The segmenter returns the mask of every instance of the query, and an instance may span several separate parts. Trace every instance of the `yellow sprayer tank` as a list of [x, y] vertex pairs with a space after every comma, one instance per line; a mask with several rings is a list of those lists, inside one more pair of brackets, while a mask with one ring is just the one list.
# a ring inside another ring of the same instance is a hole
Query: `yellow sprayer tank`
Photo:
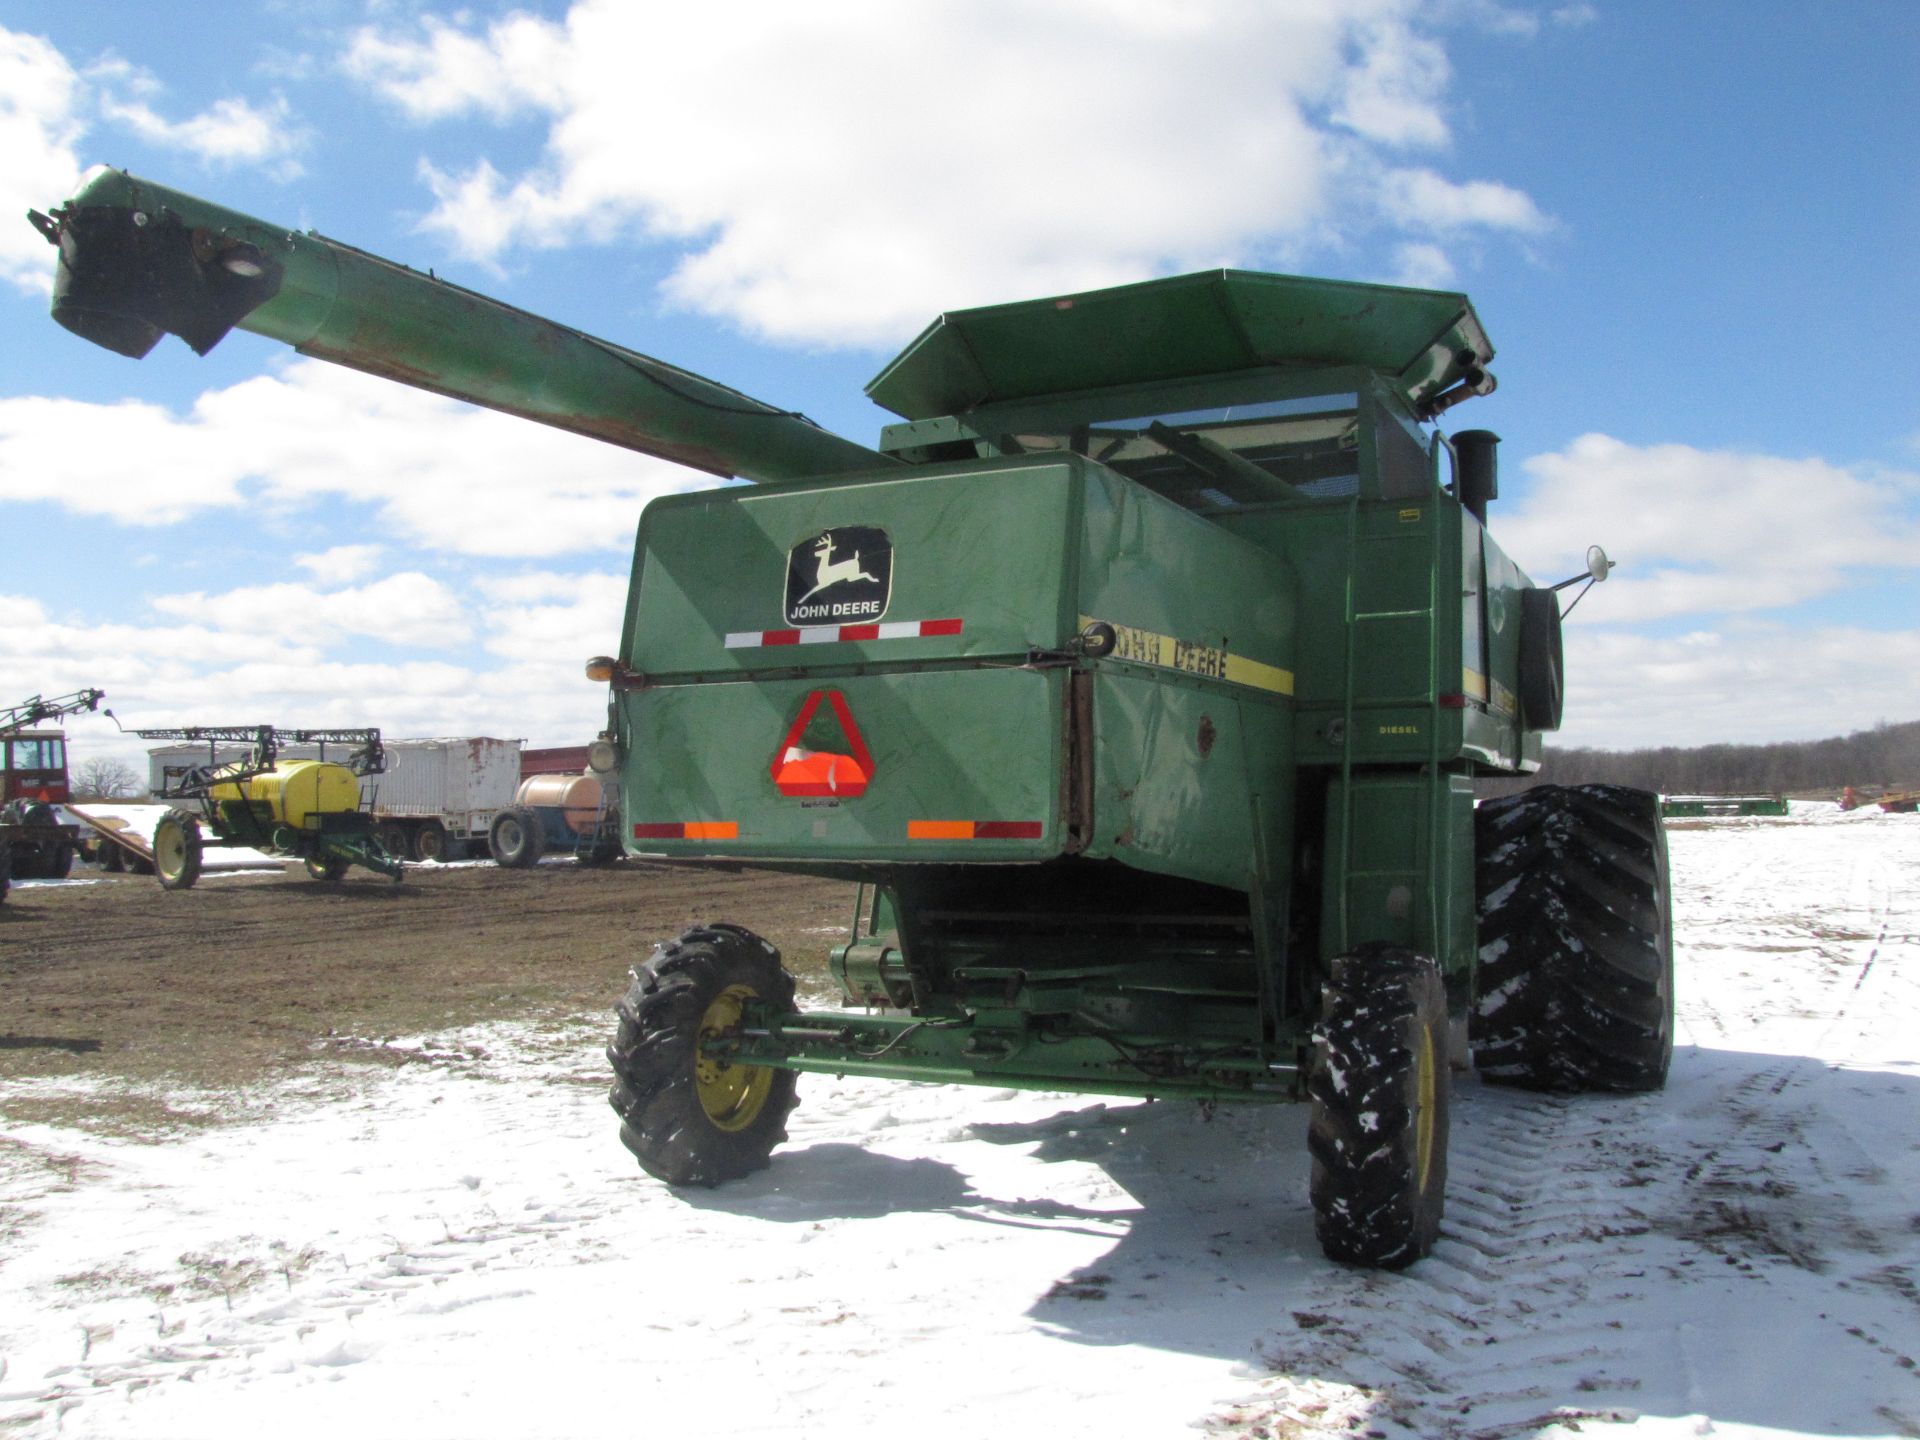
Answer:
[[310, 817], [358, 810], [361, 801], [359, 778], [344, 766], [324, 761], [301, 759], [282, 761], [271, 770], [240, 781], [216, 785], [211, 793], [216, 802], [228, 803], [240, 800], [268, 805], [274, 822], [299, 829], [308, 828]]

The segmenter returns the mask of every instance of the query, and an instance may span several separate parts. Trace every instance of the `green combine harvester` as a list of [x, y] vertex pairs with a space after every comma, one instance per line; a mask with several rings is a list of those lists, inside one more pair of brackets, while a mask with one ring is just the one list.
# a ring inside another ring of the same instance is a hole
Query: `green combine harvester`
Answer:
[[755, 864], [858, 882], [853, 932], [832, 958], [847, 1007], [805, 1013], [775, 948], [738, 926], [705, 924], [659, 947], [635, 972], [609, 1053], [622, 1138], [648, 1171], [675, 1185], [714, 1185], [767, 1164], [804, 1071], [1217, 1101], [1307, 1101], [1317, 1234], [1336, 1260], [1397, 1269], [1433, 1247], [1443, 1211], [1451, 1068], [1473, 1061], [1490, 1080], [1557, 1090], [1644, 1090], [1664, 1084], [1672, 1041], [1672, 960], [1665, 842], [1657, 796], [1613, 787], [1538, 788], [1475, 808], [1475, 777], [1532, 772], [1563, 707], [1559, 587], [1537, 587], [1486, 533], [1498, 437], [1433, 427], [1457, 403], [1491, 391], [1493, 347], [1461, 294], [1224, 271], [945, 315], [883, 370], [867, 393], [901, 418], [871, 450], [709, 380], [312, 234], [298, 233], [104, 170], [36, 225], [60, 248], [54, 318], [85, 338], [137, 357], [171, 331], [203, 354], [235, 324], [317, 356], [754, 484], [664, 498], [642, 514], [619, 652], [589, 666], [612, 692], [596, 768], [617, 779], [627, 850], [694, 863]]

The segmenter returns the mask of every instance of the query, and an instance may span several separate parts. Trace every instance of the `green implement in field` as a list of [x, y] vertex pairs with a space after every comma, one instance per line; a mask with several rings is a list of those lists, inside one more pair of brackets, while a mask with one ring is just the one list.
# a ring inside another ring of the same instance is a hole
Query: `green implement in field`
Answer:
[[673, 1184], [714, 1184], [767, 1164], [804, 1070], [1152, 1096], [1311, 1101], [1312, 1195], [1322, 1247], [1339, 1261], [1398, 1268], [1432, 1247], [1443, 1205], [1450, 1067], [1472, 1048], [1489, 1079], [1546, 1089], [1649, 1089], [1664, 1084], [1672, 1038], [1671, 929], [1658, 797], [1613, 787], [1543, 787], [1475, 808], [1475, 777], [1531, 773], [1563, 707], [1559, 589], [1536, 586], [1487, 533], [1497, 436], [1436, 431], [1438, 416], [1493, 387], [1491, 344], [1463, 294], [1223, 270], [943, 315], [871, 383], [869, 395], [901, 416], [869, 450], [705, 379], [310, 234], [302, 236], [109, 171], [35, 224], [60, 247], [54, 315], [72, 331], [134, 355], [171, 330], [203, 352], [236, 323], [341, 363], [760, 484], [662, 498], [642, 514], [619, 650], [589, 667], [612, 691], [594, 768], [616, 784], [626, 850], [685, 862], [779, 867], [858, 883], [853, 932], [832, 958], [848, 1004], [804, 1011], [774, 948], [731, 924], [697, 925], [637, 967], [609, 1053], [623, 1139], [647, 1170]]
[[1661, 813], [1668, 818], [1702, 818], [1738, 816], [1782, 817], [1790, 812], [1785, 796], [1773, 795], [1666, 795], [1661, 798]]

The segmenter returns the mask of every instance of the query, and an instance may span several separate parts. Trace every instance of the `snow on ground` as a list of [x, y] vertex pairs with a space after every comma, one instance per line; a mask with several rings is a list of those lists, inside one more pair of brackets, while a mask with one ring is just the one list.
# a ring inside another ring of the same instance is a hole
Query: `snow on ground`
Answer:
[[[126, 832], [138, 837], [145, 851], [145, 859], [151, 860], [155, 834], [160, 821], [173, 807], [161, 804], [143, 804], [104, 801], [64, 806], [72, 819], [83, 821], [82, 836], [87, 836], [83, 816], [106, 829]], [[275, 871], [284, 870], [284, 857], [274, 857], [249, 847], [209, 845], [203, 852], [202, 871], [207, 877], [270, 869]]]
[[[1319, 1259], [1305, 1202], [1304, 1110], [1224, 1110], [1204, 1124], [1194, 1107], [805, 1077], [789, 1143], [759, 1176], [709, 1193], [675, 1194], [642, 1177], [616, 1142], [597, 1055], [606, 1017], [541, 1029], [506, 1025], [385, 1045], [391, 1067], [323, 1065], [246, 1102], [240, 1122], [123, 1142], [40, 1125], [0, 1133], [0, 1431], [29, 1436], [530, 1436], [721, 1429], [742, 1436], [1318, 1436], [1761, 1436], [1920, 1435], [1920, 923], [1920, 818], [1798, 807], [1791, 822], [1714, 821], [1672, 833], [1680, 973], [1680, 1034], [1670, 1089], [1644, 1098], [1541, 1098], [1458, 1079], [1446, 1233], [1435, 1255], [1398, 1277], [1338, 1270]], [[228, 1097], [173, 1094], [172, 1108], [232, 1107]]]

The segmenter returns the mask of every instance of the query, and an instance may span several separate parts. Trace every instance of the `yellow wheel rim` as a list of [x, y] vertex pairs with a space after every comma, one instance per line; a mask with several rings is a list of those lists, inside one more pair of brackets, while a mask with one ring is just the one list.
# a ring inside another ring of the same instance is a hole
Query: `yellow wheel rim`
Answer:
[[159, 827], [154, 840], [154, 856], [156, 865], [160, 872], [171, 879], [183, 873], [187, 848], [184, 830], [178, 825], [166, 824]]
[[729, 1133], [746, 1129], [758, 1118], [772, 1089], [774, 1073], [770, 1067], [735, 1064], [709, 1057], [704, 1048], [707, 1041], [720, 1038], [739, 1028], [744, 1002], [754, 997], [754, 992], [746, 985], [734, 985], [720, 992], [701, 1017], [699, 1037], [702, 1047], [695, 1061], [696, 1090], [701, 1107], [715, 1127]]
[[1435, 1148], [1438, 1069], [1431, 1029], [1422, 1026], [1416, 1058], [1417, 1092], [1415, 1169], [1418, 1189], [1423, 1193], [1427, 1189], [1432, 1169]]

